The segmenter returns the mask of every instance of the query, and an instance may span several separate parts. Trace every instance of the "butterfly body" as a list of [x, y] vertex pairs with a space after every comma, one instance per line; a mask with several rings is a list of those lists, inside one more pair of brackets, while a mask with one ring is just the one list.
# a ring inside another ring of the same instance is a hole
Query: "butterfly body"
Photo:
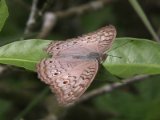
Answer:
[[61, 55], [53, 58], [70, 58], [79, 59], [88, 60], [95, 59], [99, 61], [100, 64], [101, 62], [101, 61], [105, 60], [107, 56], [107, 54], [106, 53], [102, 54], [100, 54], [95, 52], [91, 52], [91, 53], [84, 55], [78, 54], [74, 54], [67, 56], [69, 55]]
[[114, 27], [112, 26], [107, 26], [95, 32], [87, 34], [77, 38], [75, 38], [65, 41], [52, 42], [48, 47], [46, 50], [48, 53], [52, 55], [52, 57], [50, 58], [46, 58], [40, 61], [41, 62], [37, 64], [37, 71], [40, 79], [44, 82], [49, 85], [52, 91], [56, 94], [58, 101], [61, 105], [66, 105], [74, 103], [86, 90], [89, 86], [95, 77], [99, 67], [99, 64], [106, 59], [107, 56], [105, 52], [110, 48], [113, 41], [116, 35], [116, 31]]

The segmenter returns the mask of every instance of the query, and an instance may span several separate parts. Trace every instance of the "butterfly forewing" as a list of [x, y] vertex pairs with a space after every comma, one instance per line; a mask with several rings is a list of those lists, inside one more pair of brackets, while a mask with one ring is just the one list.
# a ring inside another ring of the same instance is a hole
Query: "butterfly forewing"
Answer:
[[[110, 25], [111, 26], [107, 26], [100, 29], [95, 32], [89, 33], [80, 37], [66, 40], [67, 41], [59, 41], [57, 42], [53, 41], [49, 46], [47, 49], [47, 52], [53, 54], [53, 56], [56, 56], [64, 54], [66, 55], [67, 53], [68, 55], [75, 54], [87, 54], [91, 52], [96, 52], [101, 54], [107, 51], [111, 46], [116, 35], [116, 31], [114, 26]], [[74, 48], [78, 48], [78, 51], [73, 50]], [[83, 51], [83, 49], [87, 49], [88, 50]]]

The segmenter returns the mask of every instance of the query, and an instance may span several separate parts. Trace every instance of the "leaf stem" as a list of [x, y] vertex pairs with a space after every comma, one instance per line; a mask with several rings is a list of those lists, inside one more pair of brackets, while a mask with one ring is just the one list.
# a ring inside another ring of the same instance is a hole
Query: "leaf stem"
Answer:
[[137, 1], [138, 0], [129, 0], [130, 4], [131, 4], [135, 11], [138, 15], [148, 30], [154, 39], [155, 41], [160, 42], [160, 40], [158, 36], [152, 26], [147, 17], [142, 9], [140, 5]]

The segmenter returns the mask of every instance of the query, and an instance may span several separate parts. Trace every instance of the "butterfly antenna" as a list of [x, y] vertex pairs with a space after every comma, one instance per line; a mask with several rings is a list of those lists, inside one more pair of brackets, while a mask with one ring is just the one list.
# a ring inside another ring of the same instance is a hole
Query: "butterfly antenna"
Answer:
[[119, 56], [115, 56], [113, 55], [107, 54], [108, 56], [120, 58], [120, 59], [123, 58]]

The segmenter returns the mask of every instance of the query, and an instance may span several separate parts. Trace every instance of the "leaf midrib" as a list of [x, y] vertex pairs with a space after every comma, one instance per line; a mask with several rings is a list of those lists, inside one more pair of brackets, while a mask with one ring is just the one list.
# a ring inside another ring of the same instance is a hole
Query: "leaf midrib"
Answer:
[[[151, 67], [160, 68], [160, 64], [159, 66], [157, 62], [157, 64], [140, 64], [134, 63], [136, 64], [104, 64], [105, 67], [105, 65], [108, 66], [138, 66]], [[35, 63], [35, 64], [39, 61], [37, 60], [38, 61], [34, 60], [18, 59], [14, 59], [13, 58], [11, 59], [10, 59], [6, 58], [8, 59], [4, 58], [0, 58], [0, 61], [5, 61], [3, 60], [9, 61], [13, 61], [24, 62]]]
[[0, 61], [5, 61], [3, 60], [10, 61], [14, 61], [23, 62], [21, 61], [25, 62], [36, 63], [39, 61], [30, 60], [22, 59], [17, 59], [13, 58], [15, 59], [11, 58], [13, 59], [8, 58], [10, 59], [6, 58], [8, 59], [4, 58], [0, 58]]

